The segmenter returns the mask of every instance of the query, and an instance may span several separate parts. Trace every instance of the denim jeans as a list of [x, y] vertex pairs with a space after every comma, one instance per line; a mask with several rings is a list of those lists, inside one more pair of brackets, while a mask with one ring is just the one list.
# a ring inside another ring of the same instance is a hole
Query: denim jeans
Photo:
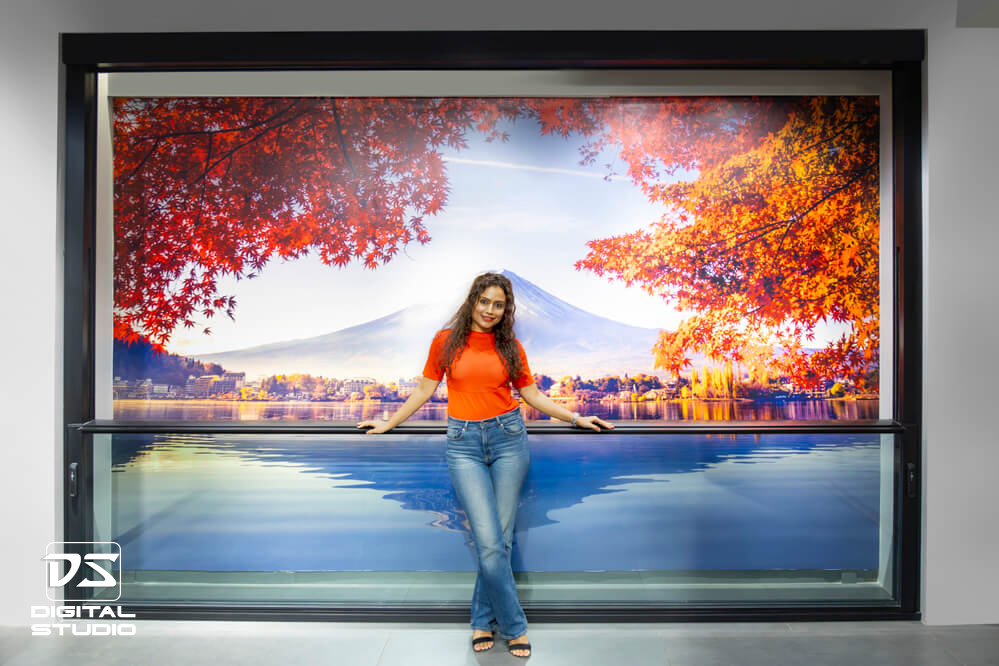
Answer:
[[471, 612], [472, 629], [491, 631], [501, 639], [514, 639], [526, 633], [527, 621], [518, 599], [511, 564], [511, 555], [514, 523], [523, 484], [529, 465], [529, 452], [526, 429], [519, 408], [492, 418], [483, 420], [462, 420], [448, 416], [446, 457], [450, 475], [459, 502], [466, 513], [475, 546], [478, 562]]

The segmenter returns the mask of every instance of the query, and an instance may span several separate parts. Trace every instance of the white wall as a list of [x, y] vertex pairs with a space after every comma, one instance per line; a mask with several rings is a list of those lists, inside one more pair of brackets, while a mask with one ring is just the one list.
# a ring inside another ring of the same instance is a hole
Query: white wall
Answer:
[[999, 294], [995, 293], [999, 272], [999, 29], [940, 30], [930, 32], [928, 119], [928, 212], [924, 371], [925, 453], [924, 546], [926, 620], [931, 623], [999, 623], [999, 523], [995, 511], [999, 503], [999, 485], [994, 476], [999, 467], [999, 435], [996, 430], [996, 379], [999, 375]]
[[698, 2], [511, 0], [504, 2], [370, 0], [361, 3], [320, 0], [249, 0], [238, 2], [99, 0], [7, 0], [0, 15], [0, 127], [5, 127], [0, 175], [6, 260], [0, 264], [0, 280], [10, 321], [4, 328], [2, 350], [4, 422], [14, 436], [0, 448], [0, 496], [3, 508], [0, 570], [8, 573], [0, 624], [29, 624], [29, 605], [45, 603], [39, 557], [48, 542], [61, 539], [61, 434], [61, 263], [59, 147], [59, 32], [120, 31], [391, 29], [791, 29], [928, 28], [928, 217], [926, 283], [926, 479], [924, 606], [927, 623], [999, 623], [999, 530], [990, 510], [999, 503], [999, 485], [987, 478], [999, 465], [999, 439], [990, 431], [994, 378], [999, 377], [999, 357], [995, 352], [998, 298], [991, 290], [998, 277], [996, 208], [999, 203], [999, 128], [994, 121], [999, 100], [999, 30], [955, 28], [955, 4], [925, 0], [810, 2], [798, 0], [702, 0]]

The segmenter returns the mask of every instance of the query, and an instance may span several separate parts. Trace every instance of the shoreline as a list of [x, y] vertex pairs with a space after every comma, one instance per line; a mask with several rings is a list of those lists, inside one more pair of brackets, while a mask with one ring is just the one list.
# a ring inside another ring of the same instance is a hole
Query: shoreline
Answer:
[[[616, 403], [620, 404], [639, 403], [703, 403], [778, 404], [790, 402], [802, 402], [817, 401], [840, 402], [875, 401], [881, 398], [876, 395], [860, 395], [858, 396], [790, 398], [767, 398], [763, 399], [743, 398], [679, 398], [624, 400], [613, 398], [601, 398], [595, 399], [554, 397], [550, 399], [556, 403]], [[406, 400], [298, 400], [294, 399], [284, 400], [258, 400], [195, 398], [123, 398], [112, 400], [114, 404], [176, 403], [181, 404], [251, 404], [274, 405], [318, 405], [331, 404], [354, 405], [402, 405]], [[436, 402], [428, 401], [424, 406], [438, 404], [446, 408], [447, 401]]]

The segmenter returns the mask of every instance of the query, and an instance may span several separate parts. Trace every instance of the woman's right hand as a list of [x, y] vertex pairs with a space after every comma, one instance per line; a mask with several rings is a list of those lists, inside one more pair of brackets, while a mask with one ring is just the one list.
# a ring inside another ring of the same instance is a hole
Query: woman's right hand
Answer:
[[359, 428], [371, 428], [364, 434], [381, 434], [386, 432], [391, 428], [387, 428], [388, 422], [384, 421], [378, 421], [366, 420], [358, 423], [356, 427]]

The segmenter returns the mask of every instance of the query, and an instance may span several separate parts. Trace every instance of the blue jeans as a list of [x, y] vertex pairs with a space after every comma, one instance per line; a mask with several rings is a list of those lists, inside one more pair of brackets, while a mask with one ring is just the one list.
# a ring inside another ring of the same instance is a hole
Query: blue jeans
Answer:
[[507, 640], [519, 637], [527, 632], [527, 621], [518, 599], [511, 564], [513, 529], [522, 487], [529, 465], [529, 452], [526, 429], [519, 408], [492, 418], [483, 420], [464, 420], [448, 417], [446, 457], [450, 475], [458, 500], [466, 513], [477, 553], [478, 565], [471, 610], [471, 625], [473, 629], [489, 631]]

